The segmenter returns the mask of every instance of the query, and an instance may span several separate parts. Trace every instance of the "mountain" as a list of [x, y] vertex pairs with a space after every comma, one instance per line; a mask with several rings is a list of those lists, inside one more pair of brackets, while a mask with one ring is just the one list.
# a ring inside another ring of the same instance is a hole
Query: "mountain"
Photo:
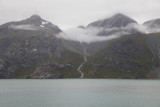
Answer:
[[0, 26], [0, 33], [4, 33], [10, 31], [23, 30], [27, 30], [25, 31], [30, 30], [49, 30], [53, 32], [54, 33], [58, 33], [62, 31], [62, 30], [59, 29], [58, 26], [55, 25], [50, 22], [47, 21], [43, 19], [39, 16], [38, 15], [35, 15], [31, 16], [31, 17], [24, 20], [15, 22], [11, 22], [4, 24]]
[[143, 23], [145, 24], [142, 24], [148, 28], [147, 30], [150, 32], [154, 32], [152, 33], [156, 32], [160, 32], [160, 19], [152, 19], [154, 20], [150, 20]]
[[152, 26], [153, 27], [157, 25], [159, 26], [160, 24], [160, 19], [155, 19], [151, 20], [144, 22], [144, 25]]
[[131, 79], [138, 78], [160, 78], [160, 71], [159, 73], [160, 67], [159, 51], [160, 41], [160, 34], [147, 34], [149, 35], [143, 34], [131, 34], [133, 35], [128, 35], [121, 37], [123, 38], [118, 38], [109, 42], [106, 46], [106, 47], [99, 51], [97, 54], [91, 55], [88, 58], [88, 62], [84, 65], [83, 69], [85, 78], [133, 78]]
[[65, 48], [65, 47], [62, 43], [63, 40], [59, 39], [57, 36], [58, 33], [62, 32], [62, 30], [58, 28], [59, 27], [43, 19], [40, 16], [34, 15], [29, 18], [21, 21], [7, 23], [0, 26], [0, 78], [54, 78], [79, 77], [80, 75], [79, 73], [75, 72], [78, 66], [81, 62], [83, 59], [80, 55]]
[[[133, 27], [138, 25], [137, 22], [130, 18], [124, 15], [120, 14], [116, 14], [110, 18], [108, 18], [101, 20], [96, 21], [92, 23], [87, 26], [88, 29], [99, 29], [98, 35], [101, 36], [116, 35], [121, 37], [107, 41], [95, 42], [89, 43], [91, 44], [86, 45], [87, 49], [86, 51], [88, 56], [88, 62], [84, 65], [83, 70], [85, 74], [84, 73], [84, 78], [137, 78], [160, 78], [160, 61], [159, 57], [160, 35], [159, 33], [155, 33], [159, 28], [159, 24], [160, 24], [158, 19], [149, 21], [143, 24], [144, 25], [149, 29], [146, 30], [154, 32], [150, 34], [145, 34], [139, 30], [137, 26], [137, 28]], [[122, 32], [127, 32], [125, 33], [120, 33]]]
[[[136, 21], [124, 15], [120, 14], [116, 14], [110, 18], [107, 18], [103, 20], [96, 21], [88, 25], [88, 27], [80, 26], [78, 27], [82, 30], [89, 30], [90, 32], [95, 29], [99, 29], [98, 36], [118, 35], [118, 37], [110, 40], [98, 41], [87, 43], [77, 41], [67, 40], [60, 37], [59, 33], [64, 33], [58, 26], [53, 24], [50, 22], [43, 19], [39, 15], [34, 15], [24, 20], [15, 22], [9, 22], [0, 26], [0, 78], [18, 78], [41, 79], [71, 78], [79, 78], [83, 75], [84, 78], [114, 78], [145, 79], [160, 79], [160, 58], [159, 60], [160, 53], [160, 33], [155, 33], [155, 32], [147, 34], [141, 33], [137, 27], [136, 29], [132, 26], [138, 25]], [[151, 21], [145, 23], [144, 26], [152, 25], [157, 26], [159, 25], [159, 21]], [[149, 27], [146, 28], [150, 29]]]
[[106, 36], [115, 34], [118, 35], [131, 34], [141, 32], [134, 26], [138, 26], [138, 23], [136, 21], [129, 17], [122, 14], [116, 14], [112, 16], [112, 17], [99, 20], [93, 22], [89, 24], [88, 24], [87, 28], [92, 29], [99, 29], [98, 35], [101, 36]]
[[101, 28], [99, 27], [108, 28], [118, 27], [118, 28], [127, 26], [128, 24], [137, 23], [136, 21], [130, 18], [129, 17], [122, 14], [117, 14], [113, 16], [112, 17], [100, 20], [90, 23], [87, 27], [96, 27]]
[[[133, 19], [125, 15], [119, 13], [112, 16], [113, 17], [103, 19], [96, 21], [93, 22], [89, 24], [88, 25], [85, 29], [83, 26], [83, 29], [95, 30], [98, 31], [97, 34], [97, 36], [109, 36], [116, 35], [118, 38], [125, 35], [133, 34], [142, 33], [140, 30], [135, 27], [135, 26], [139, 26], [139, 24]], [[107, 40], [105, 41], [105, 40], [103, 41], [93, 42], [87, 45], [87, 49], [86, 52], [90, 55], [96, 54], [97, 53], [101, 50], [103, 49], [113, 41], [111, 40]]]

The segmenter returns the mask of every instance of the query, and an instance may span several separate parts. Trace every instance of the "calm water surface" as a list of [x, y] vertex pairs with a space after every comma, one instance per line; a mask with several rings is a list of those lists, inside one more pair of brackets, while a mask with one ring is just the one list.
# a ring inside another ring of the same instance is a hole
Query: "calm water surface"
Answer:
[[65, 79], [61, 80], [0, 80], [0, 107], [160, 107], [160, 81], [158, 80], [117, 80], [103, 79], [99, 80], [89, 79], [91, 80], [83, 79]]

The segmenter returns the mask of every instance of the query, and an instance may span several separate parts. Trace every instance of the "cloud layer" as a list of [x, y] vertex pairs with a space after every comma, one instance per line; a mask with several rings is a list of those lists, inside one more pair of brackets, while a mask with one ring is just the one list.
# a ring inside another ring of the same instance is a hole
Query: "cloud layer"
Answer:
[[19, 30], [38, 30], [38, 27], [37, 27], [33, 25], [26, 24], [24, 25], [10, 25], [9, 27], [10, 29]]
[[58, 35], [58, 37], [63, 38], [68, 40], [72, 40], [82, 42], [89, 43], [99, 41], [109, 40], [119, 37], [116, 35], [108, 35], [107, 37], [105, 36], [97, 36], [97, 35], [99, 31], [99, 29], [88, 29], [76, 28], [73, 28], [66, 30]]
[[160, 32], [160, 28], [150, 28], [146, 26], [137, 24], [130, 24], [125, 27], [123, 27], [117, 28], [118, 27], [110, 28], [106, 28], [108, 29], [102, 28], [74, 28], [66, 30], [58, 35], [57, 36], [57, 37], [67, 39], [65, 40], [70, 40], [82, 42], [88, 43], [102, 41], [113, 40], [111, 39], [119, 38], [125, 35], [131, 34], [139, 32], [147, 34], [150, 33]]

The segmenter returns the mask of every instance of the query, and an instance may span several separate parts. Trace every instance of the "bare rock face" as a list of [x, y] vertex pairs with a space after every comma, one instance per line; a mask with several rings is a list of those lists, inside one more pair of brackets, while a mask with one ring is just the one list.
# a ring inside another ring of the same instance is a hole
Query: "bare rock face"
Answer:
[[63, 78], [63, 74], [59, 73], [56, 72], [58, 67], [56, 64], [45, 64], [47, 63], [43, 64], [42, 66], [36, 68], [34, 72], [33, 70], [33, 73], [27, 78], [38, 79], [52, 79]]
[[73, 68], [71, 64], [60, 64], [56, 63], [44, 62], [46, 63], [42, 63], [44, 64], [39, 66], [26, 78], [37, 79], [54, 79], [63, 78], [63, 76], [64, 76], [62, 72], [60, 72], [58, 71], [64, 70], [66, 73], [67, 68], [69, 70]]

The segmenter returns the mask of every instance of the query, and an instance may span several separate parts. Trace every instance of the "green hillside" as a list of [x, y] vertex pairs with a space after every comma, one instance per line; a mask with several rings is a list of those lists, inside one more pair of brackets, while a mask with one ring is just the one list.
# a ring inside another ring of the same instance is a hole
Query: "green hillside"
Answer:
[[[152, 42], [153, 41], [148, 40], [148, 37], [153, 38], [159, 36], [159, 34], [151, 34], [147, 35], [143, 34], [138, 34], [134, 35], [130, 35], [124, 36], [111, 42], [106, 48], [102, 50], [98, 53], [94, 55], [88, 57], [88, 62], [84, 65], [83, 70], [85, 73], [85, 78], [151, 78], [150, 72], [154, 69], [153, 66], [153, 64], [157, 66], [158, 68], [159, 64], [155, 58], [153, 62], [152, 60], [153, 56], [152, 51], [149, 47], [148, 41]], [[157, 38], [160, 39], [160, 37]]]

